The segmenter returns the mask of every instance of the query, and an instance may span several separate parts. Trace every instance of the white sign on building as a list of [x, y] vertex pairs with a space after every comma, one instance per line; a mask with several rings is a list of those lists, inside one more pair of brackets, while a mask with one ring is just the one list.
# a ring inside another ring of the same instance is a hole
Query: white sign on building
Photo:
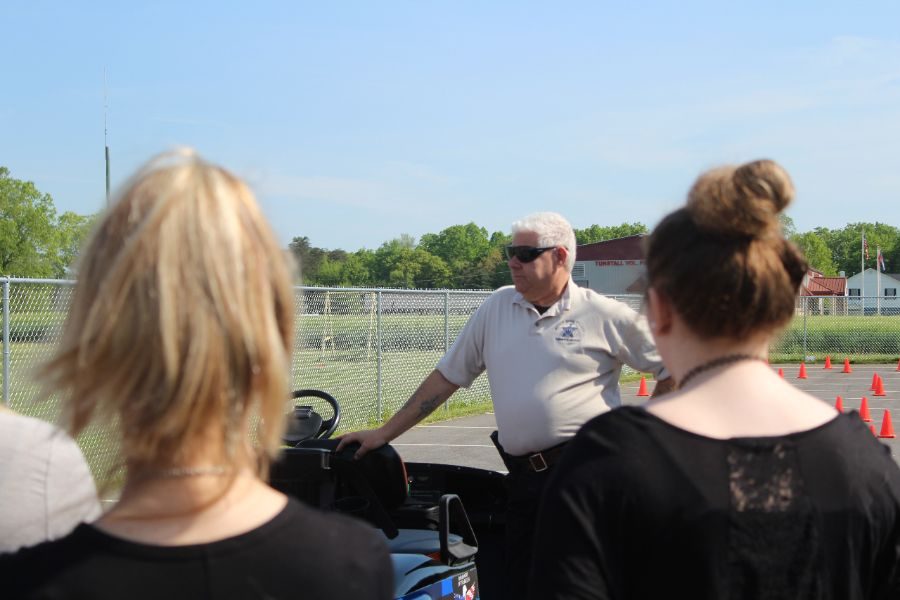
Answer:
[[599, 293], [609, 295], [642, 294], [645, 289], [645, 276], [646, 270], [642, 243], [645, 235], [637, 235], [583, 245], [577, 248], [575, 265], [572, 276], [576, 284], [593, 289]]

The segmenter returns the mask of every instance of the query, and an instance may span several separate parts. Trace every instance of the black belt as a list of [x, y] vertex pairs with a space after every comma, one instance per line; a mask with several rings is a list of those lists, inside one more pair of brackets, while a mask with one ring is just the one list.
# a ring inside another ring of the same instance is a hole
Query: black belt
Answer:
[[507, 455], [506, 458], [509, 461], [507, 465], [510, 469], [510, 471], [523, 469], [538, 473], [543, 472], [556, 463], [562, 455], [568, 442], [560, 444], [533, 454], [518, 456]]

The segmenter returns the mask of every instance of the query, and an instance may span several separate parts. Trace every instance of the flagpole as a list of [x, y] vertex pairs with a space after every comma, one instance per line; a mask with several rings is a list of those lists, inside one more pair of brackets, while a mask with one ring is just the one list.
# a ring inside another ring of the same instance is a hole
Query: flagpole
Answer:
[[862, 280], [861, 285], [861, 314], [865, 317], [865, 297], [866, 299], [865, 290], [865, 248], [866, 244], [865, 235], [865, 229], [862, 230], [861, 251], [861, 276]]
[[877, 313], [880, 317], [881, 314], [880, 307], [881, 294], [882, 292], [881, 283], [881, 252], [880, 247], [877, 247], [876, 254], [876, 291]]

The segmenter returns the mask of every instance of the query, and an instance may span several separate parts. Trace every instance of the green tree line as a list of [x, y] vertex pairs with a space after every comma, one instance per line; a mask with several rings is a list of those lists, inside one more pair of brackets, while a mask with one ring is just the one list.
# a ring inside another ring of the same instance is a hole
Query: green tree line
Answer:
[[[425, 233], [417, 243], [414, 237], [405, 234], [384, 243], [375, 250], [362, 249], [352, 252], [313, 247], [307, 237], [295, 237], [290, 244], [290, 250], [301, 267], [301, 279], [305, 285], [334, 286], [412, 288], [489, 289], [512, 283], [502, 248], [511, 241], [509, 233], [492, 232], [471, 222], [464, 225], [453, 225], [437, 233]], [[864, 230], [869, 246], [869, 258], [866, 268], [875, 268], [876, 247], [881, 247], [888, 272], [900, 272], [900, 228], [881, 223], [851, 223], [839, 229], [818, 228], [800, 234], [789, 217], [783, 217], [784, 234], [802, 249], [813, 268], [828, 276], [837, 276], [841, 270], [848, 276], [859, 272], [862, 253], [862, 234]], [[577, 243], [581, 245], [649, 232], [644, 224], [636, 222], [610, 226], [593, 225], [575, 230]]]
[[[312, 246], [308, 237], [294, 237], [288, 247], [300, 267], [300, 279], [305, 285], [410, 288], [491, 289], [512, 283], [502, 248], [511, 241], [508, 232], [491, 232], [475, 223], [449, 226], [438, 233], [425, 233], [418, 241], [407, 233], [385, 242], [375, 250], [361, 249], [353, 252]], [[14, 179], [7, 168], [0, 166], [0, 276], [47, 278], [62, 278], [68, 275], [82, 243], [95, 217], [68, 212], [58, 216], [51, 196], [40, 192], [33, 183]], [[789, 217], [782, 217], [785, 234], [803, 250], [812, 266], [824, 274], [833, 276], [843, 271], [849, 276], [860, 271], [862, 251], [861, 240], [864, 231], [869, 245], [867, 268], [876, 268], [876, 247], [881, 247], [888, 272], [900, 272], [900, 228], [882, 223], [851, 223], [839, 229], [820, 227], [800, 233]], [[608, 226], [593, 225], [575, 229], [577, 243], [581, 245], [649, 232], [644, 224], [635, 222]]]
[[23, 181], [13, 178], [7, 168], [0, 166], [0, 276], [39, 278], [62, 278], [66, 277], [91, 226], [94, 217], [68, 212], [58, 216], [51, 195], [41, 193], [32, 182]]
[[[785, 217], [783, 221], [785, 232], [792, 241], [800, 247], [812, 267], [828, 276], [835, 276], [843, 271], [847, 277], [860, 272], [862, 262], [868, 268], [876, 268], [877, 248], [881, 249], [887, 273], [900, 273], [900, 228], [883, 223], [855, 222], [838, 229], [831, 229], [824, 227], [817, 227], [810, 231], [802, 233], [797, 232], [791, 219]], [[863, 232], [868, 243], [869, 259], [865, 260], [862, 244]]]
[[[301, 269], [301, 280], [305, 285], [412, 288], [491, 289], [510, 284], [511, 280], [503, 249], [512, 240], [507, 232], [490, 232], [471, 221], [464, 225], [453, 225], [437, 233], [426, 233], [416, 242], [415, 238], [406, 234], [385, 242], [375, 250], [361, 249], [351, 253], [341, 250], [330, 250], [312, 246], [307, 236], [293, 238], [289, 246]], [[576, 229], [577, 244], [590, 243], [647, 232], [647, 227], [639, 223], [627, 223], [615, 226], [592, 225], [583, 229]]]

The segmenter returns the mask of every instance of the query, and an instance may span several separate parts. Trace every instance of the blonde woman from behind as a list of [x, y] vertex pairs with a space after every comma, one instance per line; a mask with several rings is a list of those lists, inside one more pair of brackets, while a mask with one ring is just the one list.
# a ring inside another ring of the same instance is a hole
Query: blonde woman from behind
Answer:
[[[248, 187], [228, 171], [206, 162], [189, 150], [158, 156], [136, 174], [99, 223], [82, 255], [74, 298], [59, 347], [42, 371], [45, 388], [67, 399], [63, 411], [73, 435], [98, 420], [119, 440], [119, 453], [126, 475], [118, 503], [94, 524], [79, 526], [66, 538], [21, 551], [0, 561], [5, 597], [104, 598], [380, 598], [392, 596], [391, 559], [379, 533], [350, 519], [316, 512], [269, 488], [261, 478], [278, 450], [283, 425], [293, 327], [293, 290], [284, 256]], [[257, 422], [255, 444], [249, 433]]]

